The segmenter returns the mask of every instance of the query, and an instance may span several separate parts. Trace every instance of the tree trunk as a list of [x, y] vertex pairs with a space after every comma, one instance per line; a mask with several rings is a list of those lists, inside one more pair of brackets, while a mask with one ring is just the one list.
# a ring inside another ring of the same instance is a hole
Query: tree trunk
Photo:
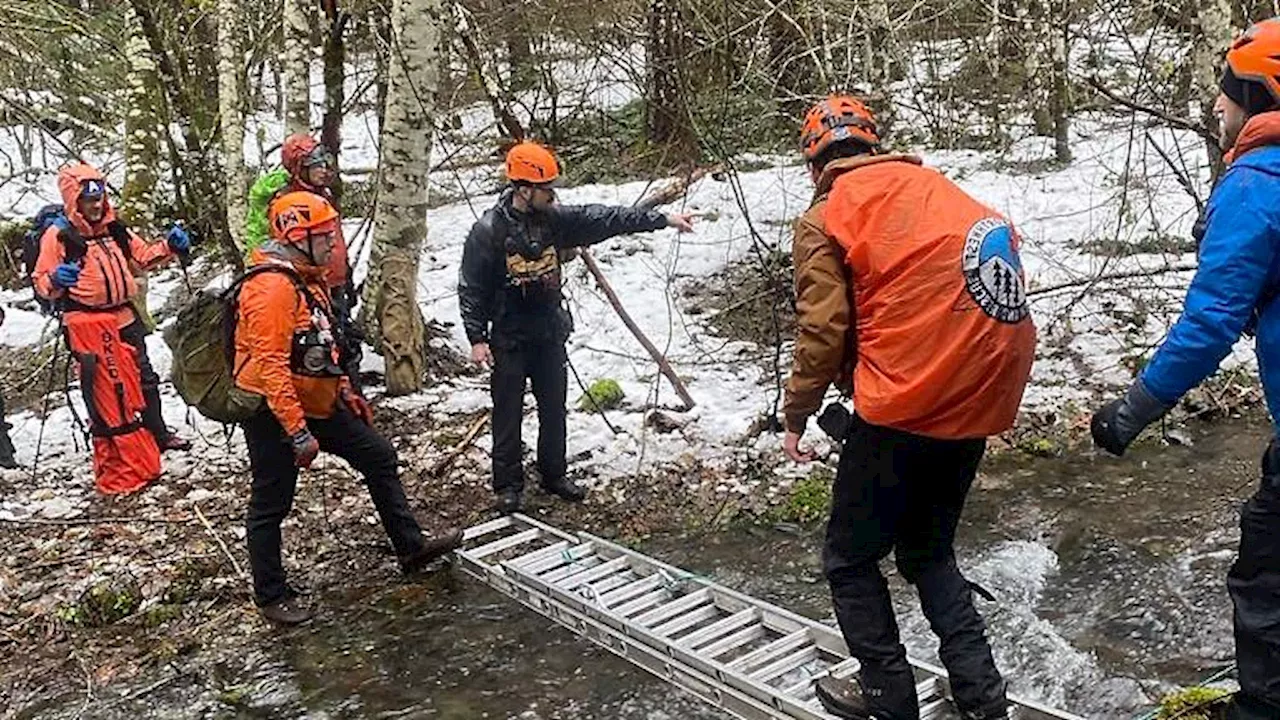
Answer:
[[[1218, 84], [1222, 57], [1232, 40], [1231, 7], [1225, 0], [1199, 0], [1196, 10], [1197, 34], [1192, 48], [1193, 82], [1200, 108], [1200, 122], [1213, 135], [1218, 134], [1219, 126], [1213, 107], [1218, 91]], [[1223, 170], [1222, 151], [1215, 141], [1206, 139], [1206, 146], [1210, 160], [1212, 177], [1215, 181]]]
[[694, 134], [687, 117], [686, 99], [682, 84], [681, 65], [685, 60], [682, 38], [686, 28], [681, 21], [680, 0], [650, 0], [647, 21], [648, 29], [646, 54], [647, 90], [645, 100], [646, 137], [651, 143], [671, 145], [677, 151], [690, 150], [696, 146]]
[[370, 341], [385, 357], [387, 394], [402, 395], [421, 389], [425, 358], [425, 327], [416, 300], [418, 260], [427, 236], [426, 214], [428, 174], [432, 119], [435, 108], [429, 105], [437, 90], [441, 11], [440, 0], [395, 0], [392, 10], [393, 51], [390, 60], [384, 124], [381, 129], [381, 146], [379, 199], [375, 213], [372, 255], [365, 284], [361, 318]]
[[870, 0], [867, 7], [866, 42], [864, 49], [864, 61], [867, 65], [866, 72], [867, 81], [871, 88], [871, 94], [868, 100], [876, 116], [880, 137], [885, 138], [890, 136], [895, 117], [889, 87], [894, 71], [894, 62], [892, 50], [892, 28], [887, 0]]
[[247, 212], [246, 197], [247, 186], [244, 177], [244, 137], [245, 129], [244, 106], [244, 56], [242, 45], [241, 3], [237, 0], [218, 0], [218, 92], [222, 139], [226, 210], [231, 241], [239, 252], [244, 252], [244, 224]]
[[1069, 163], [1072, 158], [1070, 146], [1070, 117], [1071, 109], [1068, 59], [1069, 55], [1068, 43], [1070, 30], [1067, 5], [1065, 0], [1057, 0], [1051, 5], [1052, 11], [1048, 13], [1045, 22], [1050, 25], [1052, 82], [1050, 98], [1051, 112], [1053, 119], [1055, 146], [1055, 158], [1061, 164]]
[[[322, 5], [328, 25], [323, 52], [325, 95], [325, 103], [321, 134], [321, 142], [333, 152], [336, 165], [335, 174], [340, 166], [341, 137], [343, 105], [345, 101], [344, 87], [345, 77], [345, 31], [350, 15], [342, 11], [337, 0], [323, 0]], [[341, 175], [336, 173], [332, 188], [336, 200], [340, 202], [342, 194]]]
[[131, 226], [152, 229], [156, 226], [157, 197], [156, 191], [160, 161], [160, 130], [163, 126], [158, 116], [155, 96], [158, 85], [157, 69], [139, 19], [132, 9], [128, 8], [128, 36], [124, 45], [129, 67], [127, 82], [130, 111], [125, 116], [125, 183], [121, 193], [120, 212], [122, 219]]
[[285, 90], [285, 133], [306, 133], [310, 131], [310, 61], [312, 53], [310, 30], [311, 0], [284, 0], [284, 35], [283, 82]]

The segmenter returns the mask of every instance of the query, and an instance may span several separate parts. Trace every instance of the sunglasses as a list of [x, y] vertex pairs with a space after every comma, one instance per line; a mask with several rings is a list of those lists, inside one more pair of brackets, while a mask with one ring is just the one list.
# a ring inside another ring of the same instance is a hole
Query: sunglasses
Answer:
[[303, 162], [303, 168], [322, 167], [333, 167], [335, 164], [335, 158], [332, 152], [327, 148], [323, 146], [318, 146], [308, 154]]

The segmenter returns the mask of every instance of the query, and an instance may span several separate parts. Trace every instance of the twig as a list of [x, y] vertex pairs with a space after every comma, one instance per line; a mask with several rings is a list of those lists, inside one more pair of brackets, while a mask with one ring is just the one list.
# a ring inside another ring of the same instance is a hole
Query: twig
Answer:
[[437, 476], [449, 468], [473, 441], [490, 418], [490, 412], [486, 412], [477, 418], [464, 437], [456, 443], [446, 456], [436, 463], [429, 473], [433, 476]]
[[1127, 279], [1141, 277], [1151, 277], [1165, 273], [1195, 271], [1198, 265], [1187, 263], [1171, 265], [1152, 270], [1136, 270], [1097, 275], [1057, 284], [1046, 287], [1033, 289], [1027, 292], [1028, 298], [1049, 293], [1064, 289], [1089, 285], [1104, 281]]
[[1170, 125], [1196, 133], [1208, 141], [1217, 142], [1218, 138], [1204, 126], [1184, 118], [1177, 117], [1159, 109], [1144, 105], [1132, 99], [1121, 96], [1105, 86], [1098, 78], [1091, 76], [1086, 80], [1094, 89], [1112, 101], [1136, 111], [1143, 113], [1164, 121]]
[[[124, 523], [189, 524], [194, 518], [190, 517], [169, 519], [170, 518], [151, 518], [136, 516], [118, 516], [116, 517], [106, 517], [62, 519], [27, 518], [23, 519], [9, 518], [0, 518], [0, 523], [7, 523], [21, 525], [74, 526]], [[231, 517], [234, 513], [223, 513], [212, 516], [216, 518]]]
[[236, 560], [225, 543], [217, 533], [208, 520], [202, 512], [198, 504], [193, 502], [193, 507], [197, 516], [208, 532], [215, 540], [226, 555], [230, 562], [236, 574], [242, 581], [246, 580], [246, 577]]

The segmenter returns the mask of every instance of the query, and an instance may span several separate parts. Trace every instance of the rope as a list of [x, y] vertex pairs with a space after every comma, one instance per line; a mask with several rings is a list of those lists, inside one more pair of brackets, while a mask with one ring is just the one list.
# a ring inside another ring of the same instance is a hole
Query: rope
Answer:
[[569, 358], [566, 349], [566, 363], [571, 371], [579, 387], [605, 423], [615, 436], [619, 435], [620, 431], [609, 421], [603, 407], [601, 407], [590, 393], [582, 381], [576, 369]]

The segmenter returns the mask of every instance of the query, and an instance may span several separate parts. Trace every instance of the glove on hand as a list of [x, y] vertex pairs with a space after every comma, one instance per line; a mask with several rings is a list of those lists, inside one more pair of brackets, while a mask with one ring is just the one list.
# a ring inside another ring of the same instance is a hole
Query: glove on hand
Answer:
[[372, 426], [373, 420], [373, 415], [371, 407], [366, 399], [357, 393], [351, 387], [344, 387], [341, 392], [340, 398], [346, 407], [360, 420], [368, 426]]
[[191, 245], [191, 241], [189, 236], [185, 230], [180, 226], [174, 226], [168, 232], [166, 236], [167, 242], [169, 246], [175, 253], [182, 254], [189, 252]]
[[57, 266], [52, 275], [52, 281], [55, 287], [66, 289], [72, 287], [77, 283], [80, 272], [80, 267], [74, 264], [64, 263]]
[[304, 469], [309, 468], [317, 456], [320, 448], [318, 442], [306, 428], [291, 436], [292, 448], [296, 466]]
[[1155, 398], [1140, 380], [1134, 383], [1122, 397], [1111, 402], [1094, 413], [1091, 424], [1091, 433], [1095, 444], [1112, 454], [1120, 456], [1145, 427], [1161, 417], [1172, 407]]

